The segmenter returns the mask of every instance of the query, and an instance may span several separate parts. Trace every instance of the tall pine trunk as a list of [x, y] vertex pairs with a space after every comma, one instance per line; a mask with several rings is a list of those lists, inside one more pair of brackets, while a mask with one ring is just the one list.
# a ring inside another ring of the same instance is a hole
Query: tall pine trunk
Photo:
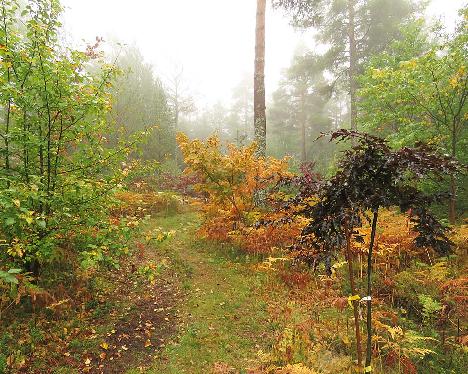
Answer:
[[266, 0], [257, 0], [256, 27], [255, 61], [254, 84], [254, 124], [255, 140], [258, 146], [257, 153], [259, 157], [264, 157], [266, 153], [266, 138], [265, 87], [265, 76], [264, 72], [265, 66], [265, 20]]
[[357, 66], [358, 62], [356, 41], [355, 36], [355, 0], [348, 0], [347, 4], [348, 8], [348, 23], [349, 61], [349, 83], [350, 101], [350, 105], [351, 117], [350, 115], [351, 130], [357, 130], [357, 109], [356, 105], [357, 101], [357, 84], [356, 80], [357, 74]]

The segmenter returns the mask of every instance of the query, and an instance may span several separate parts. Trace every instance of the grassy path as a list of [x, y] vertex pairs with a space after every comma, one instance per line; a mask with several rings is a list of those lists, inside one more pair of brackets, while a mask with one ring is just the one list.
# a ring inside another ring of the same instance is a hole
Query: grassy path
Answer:
[[248, 258], [237, 254], [234, 248], [227, 246], [196, 239], [196, 230], [199, 223], [195, 213], [186, 213], [158, 220], [157, 224], [166, 230], [174, 228], [177, 232], [173, 240], [163, 243], [160, 248], [172, 261], [172, 266], [186, 295], [178, 307], [180, 325], [177, 337], [164, 348], [149, 373], [194, 373], [227, 372], [246, 373], [248, 368], [253, 366], [259, 349], [266, 349], [271, 341], [272, 326], [269, 321], [266, 303], [261, 300], [261, 286], [266, 280], [264, 275], [253, 270]]
[[258, 350], [269, 351], [273, 335], [273, 324], [270, 320], [271, 302], [277, 298], [271, 291], [267, 296], [266, 286], [271, 284], [266, 273], [257, 271], [258, 261], [238, 252], [232, 246], [197, 239], [197, 230], [201, 222], [194, 211], [172, 215], [155, 217], [144, 229], [150, 233], [175, 230], [175, 236], [162, 242], [144, 240], [138, 241], [132, 256], [123, 257], [118, 269], [108, 268], [95, 274], [82, 288], [90, 296], [78, 298], [75, 304], [56, 310], [45, 309], [32, 318], [26, 313], [5, 331], [0, 327], [0, 354], [7, 345], [17, 356], [18, 365], [6, 372], [14, 374], [76, 374], [80, 373], [99, 374], [148, 373], [152, 374], [251, 373], [249, 369], [258, 366]]

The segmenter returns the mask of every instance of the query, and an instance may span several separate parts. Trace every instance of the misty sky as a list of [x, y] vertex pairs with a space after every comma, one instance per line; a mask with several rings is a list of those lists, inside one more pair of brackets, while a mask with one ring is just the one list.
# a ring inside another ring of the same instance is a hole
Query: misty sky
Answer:
[[[137, 44], [147, 61], [153, 65], [157, 74], [161, 76], [168, 75], [177, 64], [182, 64], [189, 85], [199, 104], [221, 101], [225, 103], [230, 100], [232, 88], [241, 80], [243, 75], [253, 71], [255, 16], [256, 0], [251, 0], [87, 0], [61, 0], [66, 7], [64, 23], [69, 40], [79, 44], [82, 40], [93, 41], [98, 36], [116, 39], [128, 44]], [[300, 43], [311, 45], [313, 40], [313, 34], [294, 30], [281, 12], [268, 9], [267, 13], [266, 54], [266, 83], [267, 93], [271, 93], [276, 87], [282, 70], [288, 66], [294, 51]], [[458, 10], [467, 0], [433, 0], [428, 11], [431, 16], [442, 17], [448, 27], [453, 27]]]

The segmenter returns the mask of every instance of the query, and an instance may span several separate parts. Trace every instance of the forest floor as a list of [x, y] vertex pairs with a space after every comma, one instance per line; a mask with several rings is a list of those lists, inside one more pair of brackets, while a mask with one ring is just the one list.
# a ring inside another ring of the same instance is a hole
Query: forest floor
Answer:
[[[234, 245], [199, 238], [200, 216], [192, 207], [181, 205], [178, 213], [160, 212], [144, 223], [140, 234], [132, 240], [133, 248], [120, 258], [119, 266], [103, 265], [88, 273], [80, 268], [78, 258], [54, 264], [45, 270], [44, 279], [53, 279], [53, 287], [43, 287], [53, 292], [53, 299], [27, 298], [0, 321], [0, 358], [8, 366], [0, 365], [0, 374], [138, 374], [194, 374], [335, 373], [350, 373], [356, 366], [350, 353], [353, 349], [352, 309], [348, 307], [349, 290], [344, 281], [345, 270], [344, 261], [337, 264], [334, 277], [312, 276], [307, 269], [293, 268], [281, 258], [256, 257], [241, 251]], [[432, 373], [457, 373], [467, 360], [464, 355], [457, 361], [451, 359], [456, 356], [434, 355], [430, 364], [452, 371], [426, 370]], [[379, 355], [374, 359], [375, 373], [398, 373], [400, 368], [390, 369], [385, 357]], [[399, 238], [402, 224], [386, 228], [390, 239]], [[423, 274], [438, 274], [437, 263]], [[409, 286], [420, 281], [415, 278], [403, 278]], [[364, 281], [362, 270], [357, 280], [361, 289]], [[459, 244], [466, 243], [466, 234], [460, 235]], [[172, 233], [158, 241], [159, 233]], [[435, 348], [442, 352], [445, 347], [434, 343]], [[455, 342], [455, 331], [450, 333]], [[406, 294], [416, 294], [412, 289]]]
[[33, 319], [26, 313], [7, 328], [5, 334], [15, 338], [5, 343], [17, 345], [17, 352], [27, 352], [10, 357], [18, 373], [182, 373], [254, 373], [259, 361], [258, 352], [270, 350], [277, 324], [270, 314], [284, 300], [286, 288], [278, 282], [272, 284], [269, 272], [258, 271], [259, 261], [240, 252], [230, 245], [205, 241], [197, 238], [197, 232], [200, 222], [197, 213], [190, 212], [154, 217], [148, 224], [150, 229], [175, 230], [174, 236], [168, 240], [139, 247], [134, 255], [123, 261], [119, 269], [102, 272], [83, 288], [90, 288], [90, 297], [67, 306], [68, 302], [37, 313]]
[[[330, 373], [350, 373], [356, 364], [349, 354], [353, 347], [352, 310], [348, 306], [347, 290], [343, 288], [343, 262], [336, 270], [335, 278], [312, 276], [307, 272], [290, 268], [278, 258], [261, 258], [246, 254], [233, 245], [199, 238], [198, 232], [201, 222], [198, 213], [184, 206], [183, 212], [172, 214], [157, 214], [146, 223], [130, 254], [122, 257], [119, 268], [103, 267], [86, 276], [77, 277], [71, 272], [66, 279], [67, 269], [56, 267], [52, 270], [56, 275], [55, 284], [64, 283], [62, 295], [57, 292], [60, 287], [55, 287], [55, 303], [23, 303], [0, 324], [0, 352], [7, 350], [8, 374], [138, 374], [199, 374]], [[396, 373], [399, 369], [391, 370], [384, 366], [384, 358], [380, 355], [374, 359], [375, 373]], [[174, 232], [168, 239], [162, 241], [147, 239], [150, 232]], [[438, 366], [463, 367], [456, 363], [436, 362]], [[444, 374], [449, 371], [430, 371]], [[79, 285], [69, 279], [78, 279]]]

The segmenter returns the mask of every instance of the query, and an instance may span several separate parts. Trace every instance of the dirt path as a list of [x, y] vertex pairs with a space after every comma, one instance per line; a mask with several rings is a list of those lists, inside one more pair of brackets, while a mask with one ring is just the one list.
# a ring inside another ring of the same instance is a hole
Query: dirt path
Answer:
[[[90, 282], [82, 287], [89, 294], [90, 298], [80, 297], [73, 309], [64, 309], [65, 314], [55, 310], [53, 315], [50, 310], [43, 310], [50, 315], [41, 315], [36, 318], [35, 334], [41, 338], [36, 345], [36, 350], [26, 359], [20, 369], [12, 369], [11, 373], [44, 374], [48, 373], [63, 374], [93, 373], [100, 374], [122, 374], [129, 370], [143, 371], [150, 368], [167, 343], [177, 333], [178, 317], [178, 305], [182, 303], [183, 294], [181, 290], [177, 270], [165, 265], [170, 261], [158, 243], [146, 244], [139, 243], [137, 251], [131, 256], [122, 258], [119, 269], [104, 270], [94, 276]], [[29, 339], [27, 326], [21, 326], [25, 339]], [[152, 221], [150, 226], [156, 226], [160, 220], [164, 222], [165, 218]]]
[[[138, 290], [138, 295], [129, 288], [127, 283], [122, 284], [123, 289], [119, 290], [120, 297], [130, 300], [129, 306], [123, 309], [119, 318], [113, 325], [111, 331], [105, 334], [100, 345], [101, 352], [92, 357], [96, 365], [88, 371], [85, 366], [82, 370], [92, 373], [114, 374], [123, 373], [129, 369], [137, 367], [142, 370], [149, 367], [153, 359], [165, 344], [168, 339], [173, 336], [176, 331], [177, 317], [177, 312], [175, 308], [178, 302], [179, 293], [175, 285], [170, 281], [159, 280], [142, 290]], [[131, 292], [125, 294], [125, 289]]]
[[266, 303], [260, 297], [262, 284], [265, 280], [264, 275], [253, 270], [252, 265], [245, 256], [238, 254], [235, 249], [229, 246], [196, 240], [197, 217], [193, 214], [185, 214], [168, 219], [164, 224], [177, 230], [176, 237], [173, 242], [165, 244], [165, 250], [170, 254], [174, 268], [178, 273], [181, 286], [186, 295], [182, 304], [178, 306], [180, 317], [177, 337], [164, 350], [149, 373], [206, 373], [213, 372], [226, 373], [230, 372], [241, 373], [246, 372], [258, 363], [257, 352], [260, 348], [267, 349], [270, 342], [272, 328], [269, 321]]
[[[140, 250], [128, 258], [124, 258], [119, 269], [104, 271], [94, 276], [91, 283], [82, 287], [91, 295], [91, 299], [81, 298], [63, 315], [56, 311], [48, 316], [38, 316], [34, 332], [41, 340], [37, 340], [34, 351], [25, 359], [21, 369], [11, 373], [45, 373], [64, 374], [97, 373], [101, 374], [146, 373], [168, 374], [193, 373], [248, 373], [258, 362], [257, 352], [261, 349], [268, 351], [272, 338], [273, 328], [264, 298], [266, 275], [254, 269], [256, 263], [230, 246], [197, 239], [199, 219], [195, 213], [189, 212], [166, 217], [157, 217], [151, 221], [149, 229], [175, 230], [175, 237], [161, 243], [139, 246]], [[20, 325], [25, 331], [21, 334], [30, 340], [26, 326]]]
[[[164, 271], [158, 275], [159, 264], [166, 264], [167, 258], [159, 249], [157, 243], [152, 245], [140, 245], [140, 250], [133, 256], [124, 262], [119, 270], [113, 271], [105, 275], [105, 280], [109, 284], [101, 299], [106, 301], [94, 309], [94, 317], [89, 319], [88, 323], [93, 327], [91, 334], [82, 338], [92, 340], [94, 346], [82, 355], [78, 364], [80, 373], [119, 374], [137, 368], [139, 373], [149, 368], [154, 360], [165, 346], [168, 340], [174, 336], [177, 330], [178, 316], [177, 305], [181, 303], [182, 294], [177, 277], [177, 273], [173, 271]], [[159, 221], [155, 220], [150, 226], [155, 226]], [[95, 313], [101, 309], [103, 313]], [[66, 357], [72, 358], [71, 354]]]

